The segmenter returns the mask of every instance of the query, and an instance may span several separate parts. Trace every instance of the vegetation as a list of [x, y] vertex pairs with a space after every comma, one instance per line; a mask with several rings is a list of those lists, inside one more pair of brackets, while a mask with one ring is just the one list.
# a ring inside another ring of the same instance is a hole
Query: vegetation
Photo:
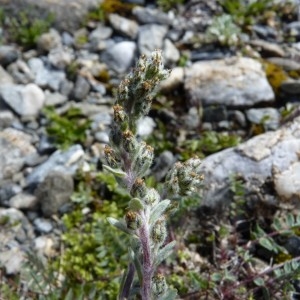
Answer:
[[53, 107], [48, 107], [43, 110], [45, 115], [49, 121], [49, 123], [46, 128], [48, 135], [53, 138], [56, 145], [61, 148], [65, 149], [69, 147], [75, 143], [84, 143], [86, 139], [86, 132], [90, 127], [91, 121], [86, 118], [82, 113], [80, 109], [74, 107], [69, 109], [67, 112], [61, 115], [58, 115]]

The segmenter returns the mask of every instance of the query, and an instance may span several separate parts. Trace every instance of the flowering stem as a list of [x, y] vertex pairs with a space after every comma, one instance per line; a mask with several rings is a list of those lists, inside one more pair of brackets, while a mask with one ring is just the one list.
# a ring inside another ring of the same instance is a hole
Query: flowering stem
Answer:
[[144, 300], [150, 300], [151, 290], [151, 281], [153, 274], [153, 266], [151, 256], [150, 240], [150, 236], [149, 227], [147, 222], [144, 222], [144, 223], [140, 229], [139, 232], [140, 239], [143, 253], [142, 252], [143, 260], [143, 279], [141, 292], [142, 298]]

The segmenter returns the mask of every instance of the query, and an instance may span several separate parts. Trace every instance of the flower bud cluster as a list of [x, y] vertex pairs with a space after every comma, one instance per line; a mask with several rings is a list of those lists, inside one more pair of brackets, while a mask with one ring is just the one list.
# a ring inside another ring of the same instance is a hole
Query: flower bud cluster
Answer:
[[164, 295], [167, 289], [167, 285], [165, 277], [161, 274], [159, 274], [159, 273], [152, 277], [152, 293], [154, 297], [158, 298]]
[[166, 183], [169, 194], [184, 196], [189, 195], [196, 191], [200, 186], [203, 179], [203, 175], [199, 175], [200, 171], [201, 159], [197, 158], [192, 158], [183, 163], [179, 162], [175, 164], [173, 168], [169, 171], [166, 178]]
[[161, 199], [160, 195], [155, 188], [147, 188], [147, 187], [143, 179], [139, 178], [137, 178], [132, 186], [131, 190], [130, 191], [131, 196], [134, 197], [141, 199], [145, 205], [153, 206], [157, 204], [160, 200]]
[[166, 222], [163, 216], [161, 219], [160, 219], [153, 225], [151, 233], [151, 238], [154, 244], [157, 245], [162, 245], [164, 242], [167, 236]]
[[152, 53], [151, 57], [141, 56], [136, 66], [133, 70], [121, 83], [118, 88], [116, 97], [117, 99], [117, 104], [122, 106], [129, 118], [136, 122], [136, 120], [145, 115], [149, 112], [154, 94], [159, 83], [163, 80], [167, 78], [170, 72], [163, 67], [161, 51], [156, 50]]

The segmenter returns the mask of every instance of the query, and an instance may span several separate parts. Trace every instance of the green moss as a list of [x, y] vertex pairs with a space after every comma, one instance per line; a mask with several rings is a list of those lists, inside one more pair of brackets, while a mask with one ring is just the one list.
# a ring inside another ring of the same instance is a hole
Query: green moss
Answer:
[[184, 0], [158, 0], [157, 3], [158, 7], [164, 11], [164, 12], [168, 12], [170, 10], [175, 8], [179, 5], [183, 4], [184, 2]]
[[45, 18], [38, 18], [31, 15], [30, 9], [24, 11], [20, 11], [16, 17], [8, 20], [8, 31], [11, 39], [16, 42], [20, 44], [26, 48], [35, 48], [37, 40], [41, 35], [49, 30], [54, 21], [54, 17], [52, 14], [48, 14]]
[[201, 157], [217, 152], [230, 147], [233, 147], [239, 144], [241, 140], [240, 136], [235, 135], [231, 135], [227, 133], [221, 133], [214, 131], [205, 131], [199, 139], [188, 140], [181, 145], [181, 154], [184, 160], [194, 155]]
[[46, 107], [43, 112], [49, 121], [48, 125], [46, 126], [46, 130], [48, 135], [53, 138], [57, 146], [63, 149], [65, 149], [76, 143], [84, 143], [86, 139], [86, 132], [90, 127], [91, 121], [89, 120], [82, 114], [80, 109], [76, 108], [70, 108], [67, 112], [62, 115], [58, 115], [53, 107]]
[[264, 67], [267, 78], [271, 86], [275, 93], [276, 94], [278, 94], [279, 89], [282, 83], [283, 82], [288, 79], [288, 74], [280, 67], [272, 63], [268, 62], [264, 61], [266, 62], [263, 62]]

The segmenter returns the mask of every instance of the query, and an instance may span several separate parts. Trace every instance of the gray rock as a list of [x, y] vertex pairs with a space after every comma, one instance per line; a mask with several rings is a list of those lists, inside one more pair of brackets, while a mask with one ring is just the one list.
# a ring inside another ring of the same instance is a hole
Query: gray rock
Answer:
[[16, 47], [8, 45], [0, 45], [0, 65], [3, 65], [1, 66], [6, 67], [10, 64], [14, 62], [18, 59], [19, 55], [19, 53]]
[[36, 149], [32, 146], [30, 142], [31, 138], [30, 136], [20, 131], [10, 128], [8, 128], [0, 132], [0, 179], [11, 178], [15, 174], [21, 170], [24, 165], [26, 157], [31, 154], [36, 152]]
[[282, 47], [277, 44], [263, 40], [251, 40], [250, 43], [250, 45], [254, 46], [264, 57], [269, 56], [269, 57], [272, 56], [284, 57], [285, 56], [285, 52], [282, 48]]
[[32, 209], [36, 207], [38, 201], [36, 196], [26, 193], [20, 193], [10, 198], [9, 202], [9, 206], [13, 208], [20, 209]]
[[259, 62], [250, 58], [233, 58], [229, 60], [202, 61], [195, 63], [190, 67], [186, 68], [185, 87], [186, 92], [192, 104], [202, 103], [204, 105], [209, 105], [222, 104], [226, 106], [252, 106], [259, 103], [272, 103], [274, 100], [274, 93], [266, 78], [266, 76]]
[[84, 151], [80, 145], [75, 145], [64, 151], [58, 150], [50, 156], [48, 160], [34, 169], [31, 174], [27, 178], [27, 185], [35, 185], [43, 181], [47, 177], [50, 172], [55, 171], [60, 171], [63, 173], [74, 175], [77, 170], [82, 160], [84, 155]]
[[51, 49], [48, 55], [48, 59], [51, 65], [56, 68], [62, 70], [66, 68], [72, 61], [74, 59], [74, 55], [70, 49], [71, 48], [56, 47], [58, 48]]
[[151, 170], [152, 173], [155, 177], [157, 181], [159, 181], [166, 176], [167, 173], [171, 168], [176, 160], [172, 152], [168, 151], [163, 151], [155, 160], [155, 162], [153, 167]]
[[180, 58], [180, 53], [178, 49], [175, 46], [169, 39], [165, 39], [163, 45], [163, 57], [164, 55], [165, 64], [167, 67], [170, 66], [174, 66], [174, 64], [176, 64]]
[[162, 49], [163, 45], [163, 40], [168, 30], [167, 26], [160, 25], [154, 24], [148, 24], [150, 25], [146, 25], [140, 26], [139, 30], [138, 39], [138, 50], [140, 54], [150, 55], [155, 49]]
[[15, 275], [19, 273], [23, 265], [24, 261], [25, 254], [17, 246], [13, 248], [5, 251], [1, 251], [0, 254], [0, 265], [3, 266], [7, 275]]
[[17, 61], [11, 64], [7, 67], [7, 71], [11, 74], [15, 81], [15, 83], [22, 84], [27, 84], [34, 81], [34, 75], [31, 71], [27, 64], [23, 61], [21, 60], [17, 60]]
[[6, 110], [2, 110], [1, 112], [0, 110], [0, 130], [4, 129], [11, 126], [14, 120], [14, 117], [11, 111]]
[[54, 91], [58, 91], [61, 85], [65, 80], [66, 76], [65, 72], [57, 70], [51, 70], [46, 68], [43, 62], [40, 58], [33, 58], [28, 61], [28, 65], [34, 75], [34, 80], [37, 85], [43, 88], [49, 88]]
[[172, 21], [168, 15], [160, 10], [147, 7], [135, 6], [132, 11], [133, 15], [137, 18], [138, 22], [142, 24], [152, 24], [154, 23], [158, 24], [169, 25]]
[[0, 85], [3, 84], [7, 84], [12, 83], [10, 84], [14, 83], [14, 80], [10, 74], [0, 65]]
[[75, 99], [80, 101], [81, 100], [85, 99], [85, 98], [88, 94], [90, 90], [90, 85], [88, 81], [85, 77], [78, 75], [76, 80], [73, 92], [73, 95]]
[[184, 68], [180, 67], [176, 67], [174, 68], [173, 68], [168, 78], [161, 82], [160, 86], [160, 90], [165, 93], [170, 92], [175, 90], [179, 87], [184, 83]]
[[271, 57], [273, 58], [268, 58], [267, 60], [272, 63], [283, 68], [286, 71], [295, 71], [300, 69], [300, 63], [292, 59], [279, 57]]
[[99, 41], [109, 39], [111, 36], [113, 32], [112, 28], [104, 26], [101, 24], [99, 24], [97, 28], [92, 31], [89, 36], [89, 41], [94, 44], [97, 44]]
[[36, 218], [33, 223], [37, 231], [43, 234], [48, 233], [49, 233], [53, 230], [53, 226], [50, 220], [49, 220], [42, 218]]
[[137, 122], [137, 133], [140, 137], [141, 136], [145, 137], [151, 134], [156, 126], [156, 124], [152, 118], [148, 116], [146, 116], [142, 118]]
[[36, 116], [40, 111], [43, 107], [45, 99], [44, 92], [36, 85], [32, 83], [26, 85], [14, 85], [8, 84], [0, 86], [0, 96], [6, 104], [10, 106], [13, 110], [21, 116], [25, 117], [30, 116]]
[[60, 84], [59, 88], [59, 92], [63, 95], [65, 96], [69, 96], [71, 93], [74, 87], [74, 83], [68, 80], [63, 80]]
[[54, 214], [58, 213], [60, 207], [65, 204], [70, 200], [70, 197], [74, 191], [74, 186], [73, 179], [71, 175], [60, 171], [54, 171], [50, 172], [38, 186], [35, 192], [35, 195], [40, 203], [43, 214], [45, 217], [49, 217]]
[[101, 57], [103, 62], [105, 63], [112, 69], [116, 72], [121, 74], [126, 72], [133, 64], [133, 63], [135, 56], [136, 48], [136, 44], [133, 42], [128, 41], [124, 41], [116, 44], [109, 49], [110, 50], [105, 51]]
[[280, 114], [278, 110], [274, 108], [261, 108], [257, 109], [253, 108], [246, 111], [246, 114], [247, 118], [251, 123], [256, 124], [261, 124], [263, 125], [265, 130], [274, 130], [278, 129], [280, 122]]
[[7, 10], [9, 9], [9, 13], [16, 15], [16, 11], [17, 12], [30, 8], [30, 13], [38, 18], [42, 19], [51, 13], [55, 16], [54, 26], [61, 30], [65, 30], [71, 32], [83, 25], [81, 24], [87, 14], [91, 9], [97, 9], [103, 0], [75, 0], [71, 1], [67, 0], [56, 1], [48, 0], [44, 1], [28, 0], [17, 0], [3, 1], [1, 0], [1, 6]]
[[277, 170], [275, 170], [274, 178], [275, 188], [276, 191], [280, 198], [281, 198], [285, 201], [287, 201], [291, 202], [299, 207], [300, 193], [300, 184], [299, 186], [300, 178], [300, 162], [294, 162], [294, 163], [290, 165], [287, 169], [282, 172], [277, 172]]
[[94, 136], [95, 136], [95, 140], [101, 143], [109, 144], [107, 143], [109, 143], [109, 136], [107, 132], [101, 131], [102, 132], [97, 131]]
[[138, 25], [135, 21], [131, 20], [128, 19], [118, 15], [119, 14], [110, 14], [109, 17], [109, 21], [112, 27], [118, 32], [134, 40], [137, 36], [138, 32]]
[[49, 32], [43, 34], [39, 37], [37, 41], [37, 45], [40, 51], [44, 52], [48, 52], [53, 49], [61, 47], [62, 45], [61, 37], [58, 31], [54, 29], [50, 29]]
[[46, 91], [45, 96], [45, 105], [48, 106], [55, 106], [60, 105], [64, 103], [68, 100], [66, 96], [61, 94], [57, 92], [53, 93]]
[[284, 103], [293, 102], [297, 102], [299, 101], [300, 91], [300, 80], [289, 79], [289, 80], [282, 82], [282, 83], [279, 90], [280, 92], [280, 96], [284, 102]]
[[289, 201], [299, 200], [299, 185], [295, 185], [295, 180], [299, 180], [299, 161], [298, 154], [300, 150], [300, 116], [292, 122], [281, 128], [276, 131], [268, 132], [255, 137], [240, 145], [234, 148], [227, 149], [215, 154], [208, 156], [203, 162], [201, 169], [204, 176], [203, 189], [200, 193], [203, 198], [203, 204], [214, 207], [221, 206], [227, 201], [230, 201], [229, 193], [230, 185], [229, 178], [233, 175], [238, 175], [242, 177], [248, 185], [252, 180], [257, 180], [263, 184], [269, 179], [272, 185], [277, 185], [278, 192], [277, 195], [267, 194], [258, 197], [264, 197], [268, 199], [276, 197], [280, 200]]
[[0, 189], [0, 205], [7, 206], [8, 206], [8, 202], [10, 198], [11, 198], [17, 194], [22, 192], [22, 189], [20, 185], [15, 184], [10, 181], [7, 182], [3, 181], [2, 181]]

